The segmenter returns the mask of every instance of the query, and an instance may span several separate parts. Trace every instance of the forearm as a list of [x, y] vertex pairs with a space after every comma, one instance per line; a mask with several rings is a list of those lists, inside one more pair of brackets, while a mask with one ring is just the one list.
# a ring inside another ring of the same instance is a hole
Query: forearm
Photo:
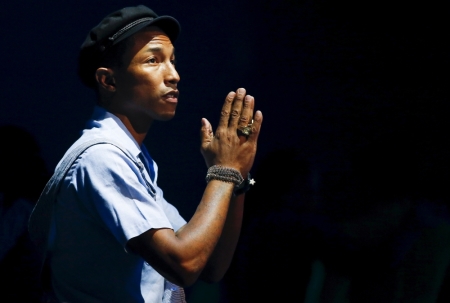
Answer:
[[225, 224], [234, 184], [216, 180], [212, 180], [207, 184], [202, 198], [191, 220], [187, 223], [175, 233], [170, 229], [152, 229], [145, 233], [137, 237], [130, 240], [128, 245], [134, 251], [139, 254], [161, 274], [166, 278], [175, 283], [181, 286], [189, 286], [197, 280], [211, 256], [218, 242]]
[[190, 221], [175, 233], [179, 240], [188, 243], [192, 250], [192, 258], [200, 258], [204, 260], [203, 268], [207, 261], [211, 256], [222, 235], [224, 227], [227, 221], [228, 211], [230, 204], [230, 200], [234, 184], [215, 180], [211, 180], [208, 184], [196, 211]]
[[230, 204], [226, 220], [224, 226], [222, 234], [205, 268], [202, 273], [201, 278], [207, 282], [218, 282], [224, 276], [230, 265], [239, 239], [242, 223], [244, 207], [244, 194], [231, 198]]

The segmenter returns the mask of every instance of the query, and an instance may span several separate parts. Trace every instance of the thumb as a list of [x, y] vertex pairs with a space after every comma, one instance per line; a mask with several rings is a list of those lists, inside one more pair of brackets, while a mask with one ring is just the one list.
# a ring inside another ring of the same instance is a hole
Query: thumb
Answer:
[[202, 147], [205, 143], [209, 143], [213, 137], [212, 127], [210, 123], [206, 118], [202, 118], [201, 123], [202, 125], [200, 134], [201, 136], [201, 141]]

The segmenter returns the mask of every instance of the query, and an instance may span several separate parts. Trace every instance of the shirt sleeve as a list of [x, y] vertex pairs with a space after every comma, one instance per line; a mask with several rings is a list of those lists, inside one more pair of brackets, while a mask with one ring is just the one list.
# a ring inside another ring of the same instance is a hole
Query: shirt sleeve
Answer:
[[107, 228], [125, 248], [128, 240], [141, 234], [149, 229], [170, 228], [176, 230], [183, 221], [177, 210], [162, 197], [162, 191], [158, 188], [156, 197], [151, 196], [139, 168], [119, 148], [109, 144], [101, 144], [92, 147], [82, 154], [72, 166], [69, 172], [70, 185], [79, 197], [78, 201], [87, 211], [89, 215], [100, 218], [101, 224]]

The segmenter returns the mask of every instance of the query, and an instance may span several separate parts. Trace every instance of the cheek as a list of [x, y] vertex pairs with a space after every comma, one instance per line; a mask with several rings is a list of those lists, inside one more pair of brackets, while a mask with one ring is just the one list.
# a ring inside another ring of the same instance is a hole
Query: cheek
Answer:
[[136, 101], [140, 100], [140, 102], [142, 102], [148, 105], [149, 103], [154, 104], [156, 104], [157, 100], [159, 100], [160, 94], [161, 96], [159, 86], [155, 83], [147, 81], [142, 81], [136, 85], [133, 90], [133, 97]]
[[138, 76], [137, 80], [138, 80], [137, 86], [138, 86], [143, 89], [152, 91], [157, 92], [157, 91], [159, 87], [160, 81], [158, 81], [157, 77], [153, 77], [155, 76], [147, 73], [143, 73], [139, 75]]

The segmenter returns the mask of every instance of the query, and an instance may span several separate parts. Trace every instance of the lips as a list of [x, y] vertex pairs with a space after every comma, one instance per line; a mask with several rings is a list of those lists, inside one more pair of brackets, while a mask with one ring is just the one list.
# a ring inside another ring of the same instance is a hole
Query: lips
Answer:
[[176, 103], [178, 100], [179, 92], [176, 90], [172, 91], [171, 91], [163, 95], [163, 97], [167, 102], [171, 102]]

